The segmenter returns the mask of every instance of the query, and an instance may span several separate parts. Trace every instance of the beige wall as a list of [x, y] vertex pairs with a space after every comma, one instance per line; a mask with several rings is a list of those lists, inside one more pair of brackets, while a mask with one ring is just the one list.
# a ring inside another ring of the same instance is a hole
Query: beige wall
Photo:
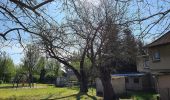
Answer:
[[125, 77], [112, 77], [112, 85], [114, 90], [116, 94], [121, 94], [125, 93], [126, 89], [125, 91]]
[[158, 90], [160, 94], [161, 100], [170, 100], [170, 75], [160, 75], [162, 76], [158, 76], [157, 81], [158, 79]]
[[[125, 93], [126, 89], [125, 91], [125, 78], [123, 77], [112, 77], [112, 82], [111, 80], [113, 88], [115, 93], [117, 94], [121, 94]], [[98, 78], [96, 78], [96, 92], [103, 92], [103, 88], [101, 80]]]
[[[126, 82], [126, 89], [131, 90], [142, 90], [143, 89], [142, 86], [142, 77], [128, 77], [129, 82]], [[139, 79], [139, 83], [134, 83], [134, 78], [138, 78]]]
[[141, 72], [145, 71], [144, 70], [144, 68], [143, 63], [144, 65], [143, 57], [137, 57], [137, 70]]
[[144, 64], [145, 56], [141, 56], [137, 57], [137, 71], [142, 72], [150, 72], [150, 69], [149, 68], [145, 68]]
[[170, 75], [162, 75], [158, 76], [158, 84], [159, 88], [170, 88]]
[[103, 88], [101, 80], [98, 78], [96, 78], [96, 92], [103, 92]]
[[[170, 45], [165, 45], [167, 46], [162, 46], [156, 47], [149, 49], [149, 61], [150, 69], [153, 71], [159, 72], [160, 71], [169, 71], [170, 69]], [[158, 50], [160, 51], [160, 61], [153, 61], [152, 59], [152, 55], [153, 51], [155, 51]]]
[[[150, 48], [148, 51], [150, 52], [148, 52], [149, 54], [149, 68], [145, 68], [144, 65], [144, 61], [146, 56], [141, 56], [137, 57], [137, 70], [140, 72], [153, 72], [151, 73], [160, 72], [167, 72], [165, 71], [169, 72], [170, 70], [170, 45], [166, 45], [162, 46]], [[153, 61], [153, 52], [156, 51], [158, 51], [156, 50], [160, 51], [160, 61]]]

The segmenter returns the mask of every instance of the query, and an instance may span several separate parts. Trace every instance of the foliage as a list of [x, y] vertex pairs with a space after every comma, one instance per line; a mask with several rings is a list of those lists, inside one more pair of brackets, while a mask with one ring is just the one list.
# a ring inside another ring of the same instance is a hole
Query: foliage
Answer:
[[33, 74], [33, 82], [37, 82], [35, 83], [39, 82], [39, 80], [40, 76], [35, 74], [34, 76]]
[[54, 76], [58, 76], [59, 74], [60, 68], [61, 68], [60, 64], [57, 60], [53, 59], [48, 59], [46, 66], [46, 68], [45, 69], [50, 72], [54, 74]]
[[48, 72], [45, 76], [45, 82], [50, 83], [54, 83], [54, 82], [56, 78], [55, 74], [51, 72]]
[[0, 84], [3, 84], [3, 80], [0, 80]]
[[0, 56], [0, 80], [2, 80], [4, 82], [10, 82], [12, 77], [14, 77], [14, 76], [16, 72], [15, 71], [15, 67], [12, 59], [5, 53], [2, 53], [4, 54]]
[[119, 100], [128, 98], [130, 99], [131, 98], [134, 100], [157, 100], [157, 97], [158, 95], [152, 92], [135, 92], [131, 91], [127, 93], [127, 95], [120, 97], [121, 99]]
[[45, 68], [47, 62], [45, 57], [41, 56], [38, 58], [37, 64], [36, 62], [36, 66], [34, 72], [34, 73], [39, 74], [41, 73], [41, 70]]
[[[87, 57], [85, 57], [84, 62], [84, 70], [87, 77], [88, 81], [94, 80], [98, 75], [99, 77], [98, 71], [91, 67], [92, 65], [90, 59]], [[80, 70], [80, 60], [79, 62], [80, 58], [80, 54], [75, 52], [74, 51], [74, 55], [71, 60], [71, 65], [73, 65], [79, 72]]]
[[29, 72], [32, 73], [33, 71], [36, 67], [37, 61], [38, 63], [39, 55], [39, 51], [36, 45], [32, 44], [28, 44], [26, 47], [26, 48], [23, 60], [23, 64], [24, 64], [23, 68]]

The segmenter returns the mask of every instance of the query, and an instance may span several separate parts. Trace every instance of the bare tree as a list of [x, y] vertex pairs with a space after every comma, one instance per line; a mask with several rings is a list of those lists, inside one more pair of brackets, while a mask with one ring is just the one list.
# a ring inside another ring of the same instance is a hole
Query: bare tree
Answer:
[[[39, 35], [33, 35], [33, 41], [40, 46], [41, 50], [48, 54], [49, 56], [50, 57], [55, 59], [66, 66], [68, 68], [72, 70], [76, 76], [80, 84], [80, 92], [87, 93], [88, 91], [88, 86], [87, 88], [88, 83], [86, 75], [84, 71], [84, 64], [86, 55], [86, 46], [85, 47], [85, 48], [79, 48], [79, 42], [73, 33], [67, 30], [68, 29], [66, 25], [58, 26], [57, 24], [53, 23], [48, 23], [46, 20], [42, 19], [38, 19], [37, 22], [38, 24], [34, 27], [35, 32]], [[71, 64], [71, 61], [74, 55], [73, 56], [74, 51], [76, 51], [79, 50], [81, 55], [79, 60], [80, 66], [79, 64], [80, 70], [78, 70], [75, 66]], [[88, 45], [87, 44], [83, 43], [84, 45]]]
[[[147, 0], [122, 0], [124, 1], [129, 2], [130, 7], [129, 10], [128, 14], [131, 15], [127, 20], [126, 18], [126, 22], [121, 23], [123, 24], [127, 24], [132, 26], [133, 28], [133, 30], [137, 30], [136, 33], [136, 35], [140, 38], [145, 38], [156, 37], [161, 35], [169, 31], [170, 25], [170, 2], [167, 0], [152, 0], [154, 1]], [[121, 0], [117, 0], [120, 2], [123, 1]]]
[[37, 47], [37, 46], [30, 44], [31, 45], [27, 45], [25, 52], [25, 57], [24, 55], [23, 64], [24, 62], [23, 68], [25, 68], [28, 73], [29, 81], [29, 85], [30, 87], [33, 86], [33, 71], [35, 70], [37, 63], [39, 59], [39, 51]]
[[[11, 32], [15, 32], [19, 38], [20, 42], [22, 35], [19, 33], [25, 31], [29, 33], [34, 33], [32, 32], [31, 32], [29, 24], [33, 22], [33, 16], [34, 17], [42, 16], [42, 13], [40, 8], [50, 2], [55, 1], [53, 0], [48, 0], [39, 2], [35, 0], [2, 0], [4, 1], [0, 1], [0, 13], [1, 17], [0, 20], [2, 22], [3, 26], [3, 32], [1, 29], [0, 35], [3, 39], [7, 40], [7, 39], [6, 35]], [[30, 22], [31, 20], [32, 22]]]
[[[115, 4], [120, 3], [125, 3], [130, 6], [128, 10], [129, 18], [125, 19], [119, 24], [126, 25], [133, 24], [137, 30], [140, 30], [140, 32], [137, 32], [140, 37], [142, 38], [146, 36], [159, 35], [161, 34], [159, 33], [164, 33], [170, 30], [168, 30], [170, 25], [169, 21], [170, 13], [170, 7], [169, 9], [170, 2], [166, 0], [154, 0], [155, 3], [151, 2], [153, 1], [145, 0], [136, 0], [138, 1], [130, 0], [114, 0], [117, 2], [114, 2]], [[8, 27], [4, 30], [1, 30], [0, 36], [6, 40], [6, 35], [11, 32], [20, 32], [22, 30], [32, 33], [28, 25], [30, 24], [29, 21], [32, 21], [32, 23], [34, 19], [31, 17], [36, 16], [41, 16], [43, 15], [42, 10], [41, 8], [47, 4], [51, 2], [54, 2], [54, 0], [39, 1], [33, 0], [21, 0], [23, 1], [17, 0], [6, 0], [0, 2], [0, 6], [1, 22], [15, 23], [19, 24], [18, 27], [13, 27], [6, 25], [4, 26]], [[70, 4], [68, 2], [70, 1], [68, 0], [64, 1], [63, 0], [63, 4], [66, 4], [67, 8]], [[100, 4], [100, 1], [96, 2], [92, 2], [95, 7], [97, 5], [95, 4]], [[19, 35], [18, 33], [18, 37], [21, 37], [20, 33]], [[115, 9], [116, 12], [119, 9]], [[158, 31], [153, 31], [153, 30], [157, 30]], [[150, 32], [154, 32], [155, 33], [150, 33]], [[25, 20], [27, 21], [22, 21]], [[73, 0], [69, 0], [71, 1]]]
[[126, 26], [120, 25], [120, 24], [123, 20], [124, 22], [127, 5], [128, 7], [127, 3], [121, 3], [110, 0], [100, 0], [100, 3], [96, 5], [96, 6], [88, 2], [79, 0], [72, 0], [72, 2], [70, 2], [72, 10], [73, 8], [74, 10], [72, 11], [77, 13], [76, 14], [68, 17], [68, 24], [71, 28], [74, 33], [75, 34], [87, 45], [81, 45], [82, 47], [87, 48], [86, 53], [87, 51], [86, 55], [90, 58], [92, 64], [91, 68], [96, 67], [99, 71], [102, 82], [104, 89], [104, 100], [115, 100], [116, 98], [111, 83], [111, 73], [115, 67], [117, 67], [118, 62], [120, 59], [120, 52], [119, 48], [120, 44], [120, 39], [122, 31]]

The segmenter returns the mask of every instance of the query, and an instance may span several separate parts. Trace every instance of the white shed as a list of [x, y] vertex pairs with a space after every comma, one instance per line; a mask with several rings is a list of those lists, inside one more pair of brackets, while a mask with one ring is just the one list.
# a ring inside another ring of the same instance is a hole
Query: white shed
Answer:
[[[118, 94], [124, 94], [126, 92], [125, 85], [125, 77], [123, 76], [112, 76], [112, 81], [111, 82], [115, 93]], [[98, 78], [96, 78], [96, 91], [97, 95], [102, 96], [103, 92], [103, 88], [101, 80]]]

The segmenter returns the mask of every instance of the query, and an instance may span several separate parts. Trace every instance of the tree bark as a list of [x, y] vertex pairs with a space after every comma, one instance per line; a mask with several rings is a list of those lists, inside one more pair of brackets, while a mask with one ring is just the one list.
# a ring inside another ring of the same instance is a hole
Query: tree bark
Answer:
[[87, 77], [84, 71], [84, 64], [85, 54], [85, 50], [84, 50], [80, 63], [80, 72], [66, 61], [61, 59], [61, 58], [55, 55], [54, 51], [51, 50], [51, 51], [52, 52], [48, 51], [50, 56], [55, 59], [59, 61], [59, 62], [63, 64], [73, 71], [78, 80], [80, 84], [80, 91], [78, 92], [87, 93], [88, 91], [88, 82]]
[[44, 68], [42, 69], [41, 70], [39, 81], [41, 83], [45, 83], [45, 76], [46, 72]]
[[87, 93], [88, 91], [88, 84], [87, 77], [84, 72], [83, 70], [81, 73], [81, 80], [79, 81], [80, 83], [80, 92], [83, 93]]
[[29, 83], [30, 89], [32, 86], [32, 82], [33, 84], [32, 79], [32, 73], [29, 73]]
[[101, 78], [102, 83], [103, 87], [103, 99], [106, 100], [117, 100], [116, 96], [113, 89], [111, 82], [111, 77], [109, 72], [104, 72], [106, 73], [102, 73]]
[[85, 93], [89, 92], [88, 91], [88, 81], [87, 76], [85, 72], [84, 65], [85, 58], [86, 56], [86, 52], [87, 46], [86, 46], [83, 51], [83, 53], [81, 57], [80, 64], [80, 73], [81, 77], [80, 86], [80, 92]]

